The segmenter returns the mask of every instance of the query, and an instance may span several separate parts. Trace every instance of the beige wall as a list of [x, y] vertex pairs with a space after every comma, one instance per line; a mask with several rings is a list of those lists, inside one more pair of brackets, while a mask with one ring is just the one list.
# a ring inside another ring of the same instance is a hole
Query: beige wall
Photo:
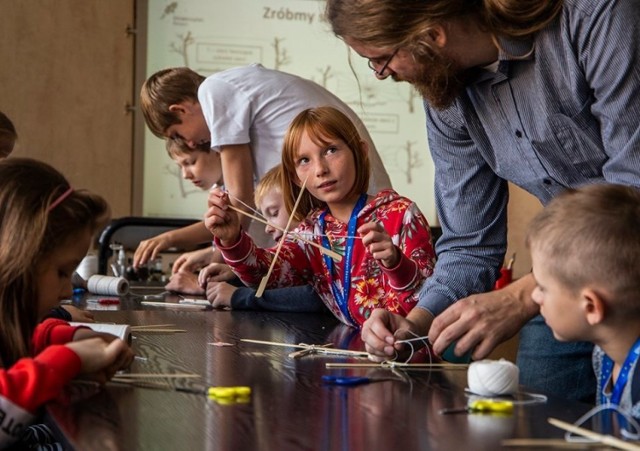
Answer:
[[112, 206], [114, 216], [130, 215], [132, 202], [133, 156], [132, 146], [133, 116], [124, 107], [133, 102], [134, 38], [125, 32], [134, 22], [134, 0], [0, 0], [0, 109], [12, 119], [20, 136], [14, 155], [32, 157], [48, 162], [63, 172], [76, 188], [88, 188], [105, 196]]
[[[526, 228], [528, 223], [536, 213], [540, 211], [542, 207], [538, 199], [515, 185], [510, 184], [509, 188], [510, 192], [510, 197], [508, 209], [508, 219], [509, 223], [508, 234], [507, 260], [516, 252], [516, 259], [514, 265], [514, 278], [519, 278], [530, 272], [531, 268], [531, 263], [530, 254], [524, 243]], [[494, 359], [505, 358], [515, 362], [518, 343], [518, 338], [517, 336], [499, 346], [489, 357]]]
[[525, 236], [526, 228], [530, 220], [542, 209], [542, 205], [537, 198], [518, 187], [514, 185], [510, 184], [510, 197], [508, 215], [509, 224], [507, 258], [516, 252], [516, 258], [514, 266], [514, 278], [519, 278], [531, 271], [531, 263], [530, 254], [525, 245]]

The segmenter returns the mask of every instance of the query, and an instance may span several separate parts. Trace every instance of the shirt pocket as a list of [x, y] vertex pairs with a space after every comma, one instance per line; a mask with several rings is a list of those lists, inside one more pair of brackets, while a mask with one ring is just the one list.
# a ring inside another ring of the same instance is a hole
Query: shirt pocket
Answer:
[[592, 100], [588, 100], [580, 108], [577, 114], [570, 116], [563, 114], [554, 114], [549, 117], [549, 129], [553, 144], [550, 146], [551, 152], [547, 152], [549, 167], [564, 167], [569, 163], [574, 172], [588, 179], [602, 176], [602, 168], [608, 157], [604, 151], [599, 121], [591, 113]]

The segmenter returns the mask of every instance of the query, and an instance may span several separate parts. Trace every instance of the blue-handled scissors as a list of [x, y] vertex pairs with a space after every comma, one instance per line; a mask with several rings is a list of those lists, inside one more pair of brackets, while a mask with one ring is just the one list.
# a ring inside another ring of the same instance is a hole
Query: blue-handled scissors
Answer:
[[325, 384], [332, 385], [349, 386], [353, 386], [383, 381], [394, 380], [391, 378], [375, 378], [352, 376], [339, 376], [323, 375], [322, 380]]

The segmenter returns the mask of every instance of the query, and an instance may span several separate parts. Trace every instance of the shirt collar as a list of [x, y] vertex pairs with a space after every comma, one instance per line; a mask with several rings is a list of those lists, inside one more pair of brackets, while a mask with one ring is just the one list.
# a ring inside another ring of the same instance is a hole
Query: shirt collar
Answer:
[[524, 61], [533, 59], [535, 52], [535, 40], [531, 37], [522, 39], [518, 39], [506, 37], [499, 37], [497, 40], [500, 47], [499, 52], [497, 73], [486, 69], [478, 71], [478, 74], [473, 83], [480, 83], [487, 80], [491, 80], [496, 81], [501, 80], [508, 76], [508, 70], [511, 61]]

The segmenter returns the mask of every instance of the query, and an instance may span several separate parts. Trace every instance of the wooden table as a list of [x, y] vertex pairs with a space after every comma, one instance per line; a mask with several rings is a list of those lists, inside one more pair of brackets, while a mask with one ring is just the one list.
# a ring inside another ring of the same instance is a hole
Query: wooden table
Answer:
[[[563, 432], [546, 423], [549, 416], [572, 422], [591, 407], [550, 397], [546, 404], [517, 406], [511, 416], [472, 414], [440, 415], [439, 409], [465, 405], [466, 371], [418, 371], [409, 373], [409, 378], [352, 387], [326, 386], [320, 376], [327, 374], [393, 376], [388, 369], [325, 369], [326, 362], [354, 362], [353, 358], [314, 355], [292, 360], [288, 355], [293, 349], [239, 342], [243, 338], [293, 343], [335, 343], [337, 347], [358, 346], [358, 334], [328, 315], [294, 314], [233, 311], [180, 311], [151, 308], [136, 311], [136, 301], [123, 302], [124, 310], [96, 312], [97, 321], [136, 325], [172, 324], [189, 332], [178, 334], [134, 334], [133, 347], [139, 357], [132, 366], [131, 372], [185, 372], [201, 374], [202, 380], [171, 381], [178, 386], [251, 386], [252, 394], [248, 403], [221, 404], [202, 395], [172, 391], [109, 385], [100, 390], [90, 385], [72, 385], [66, 396], [47, 407], [48, 417], [71, 447], [81, 450], [429, 450], [500, 450], [502, 439], [519, 437], [562, 438]], [[221, 341], [234, 344], [229, 347], [218, 347], [208, 344]]]

